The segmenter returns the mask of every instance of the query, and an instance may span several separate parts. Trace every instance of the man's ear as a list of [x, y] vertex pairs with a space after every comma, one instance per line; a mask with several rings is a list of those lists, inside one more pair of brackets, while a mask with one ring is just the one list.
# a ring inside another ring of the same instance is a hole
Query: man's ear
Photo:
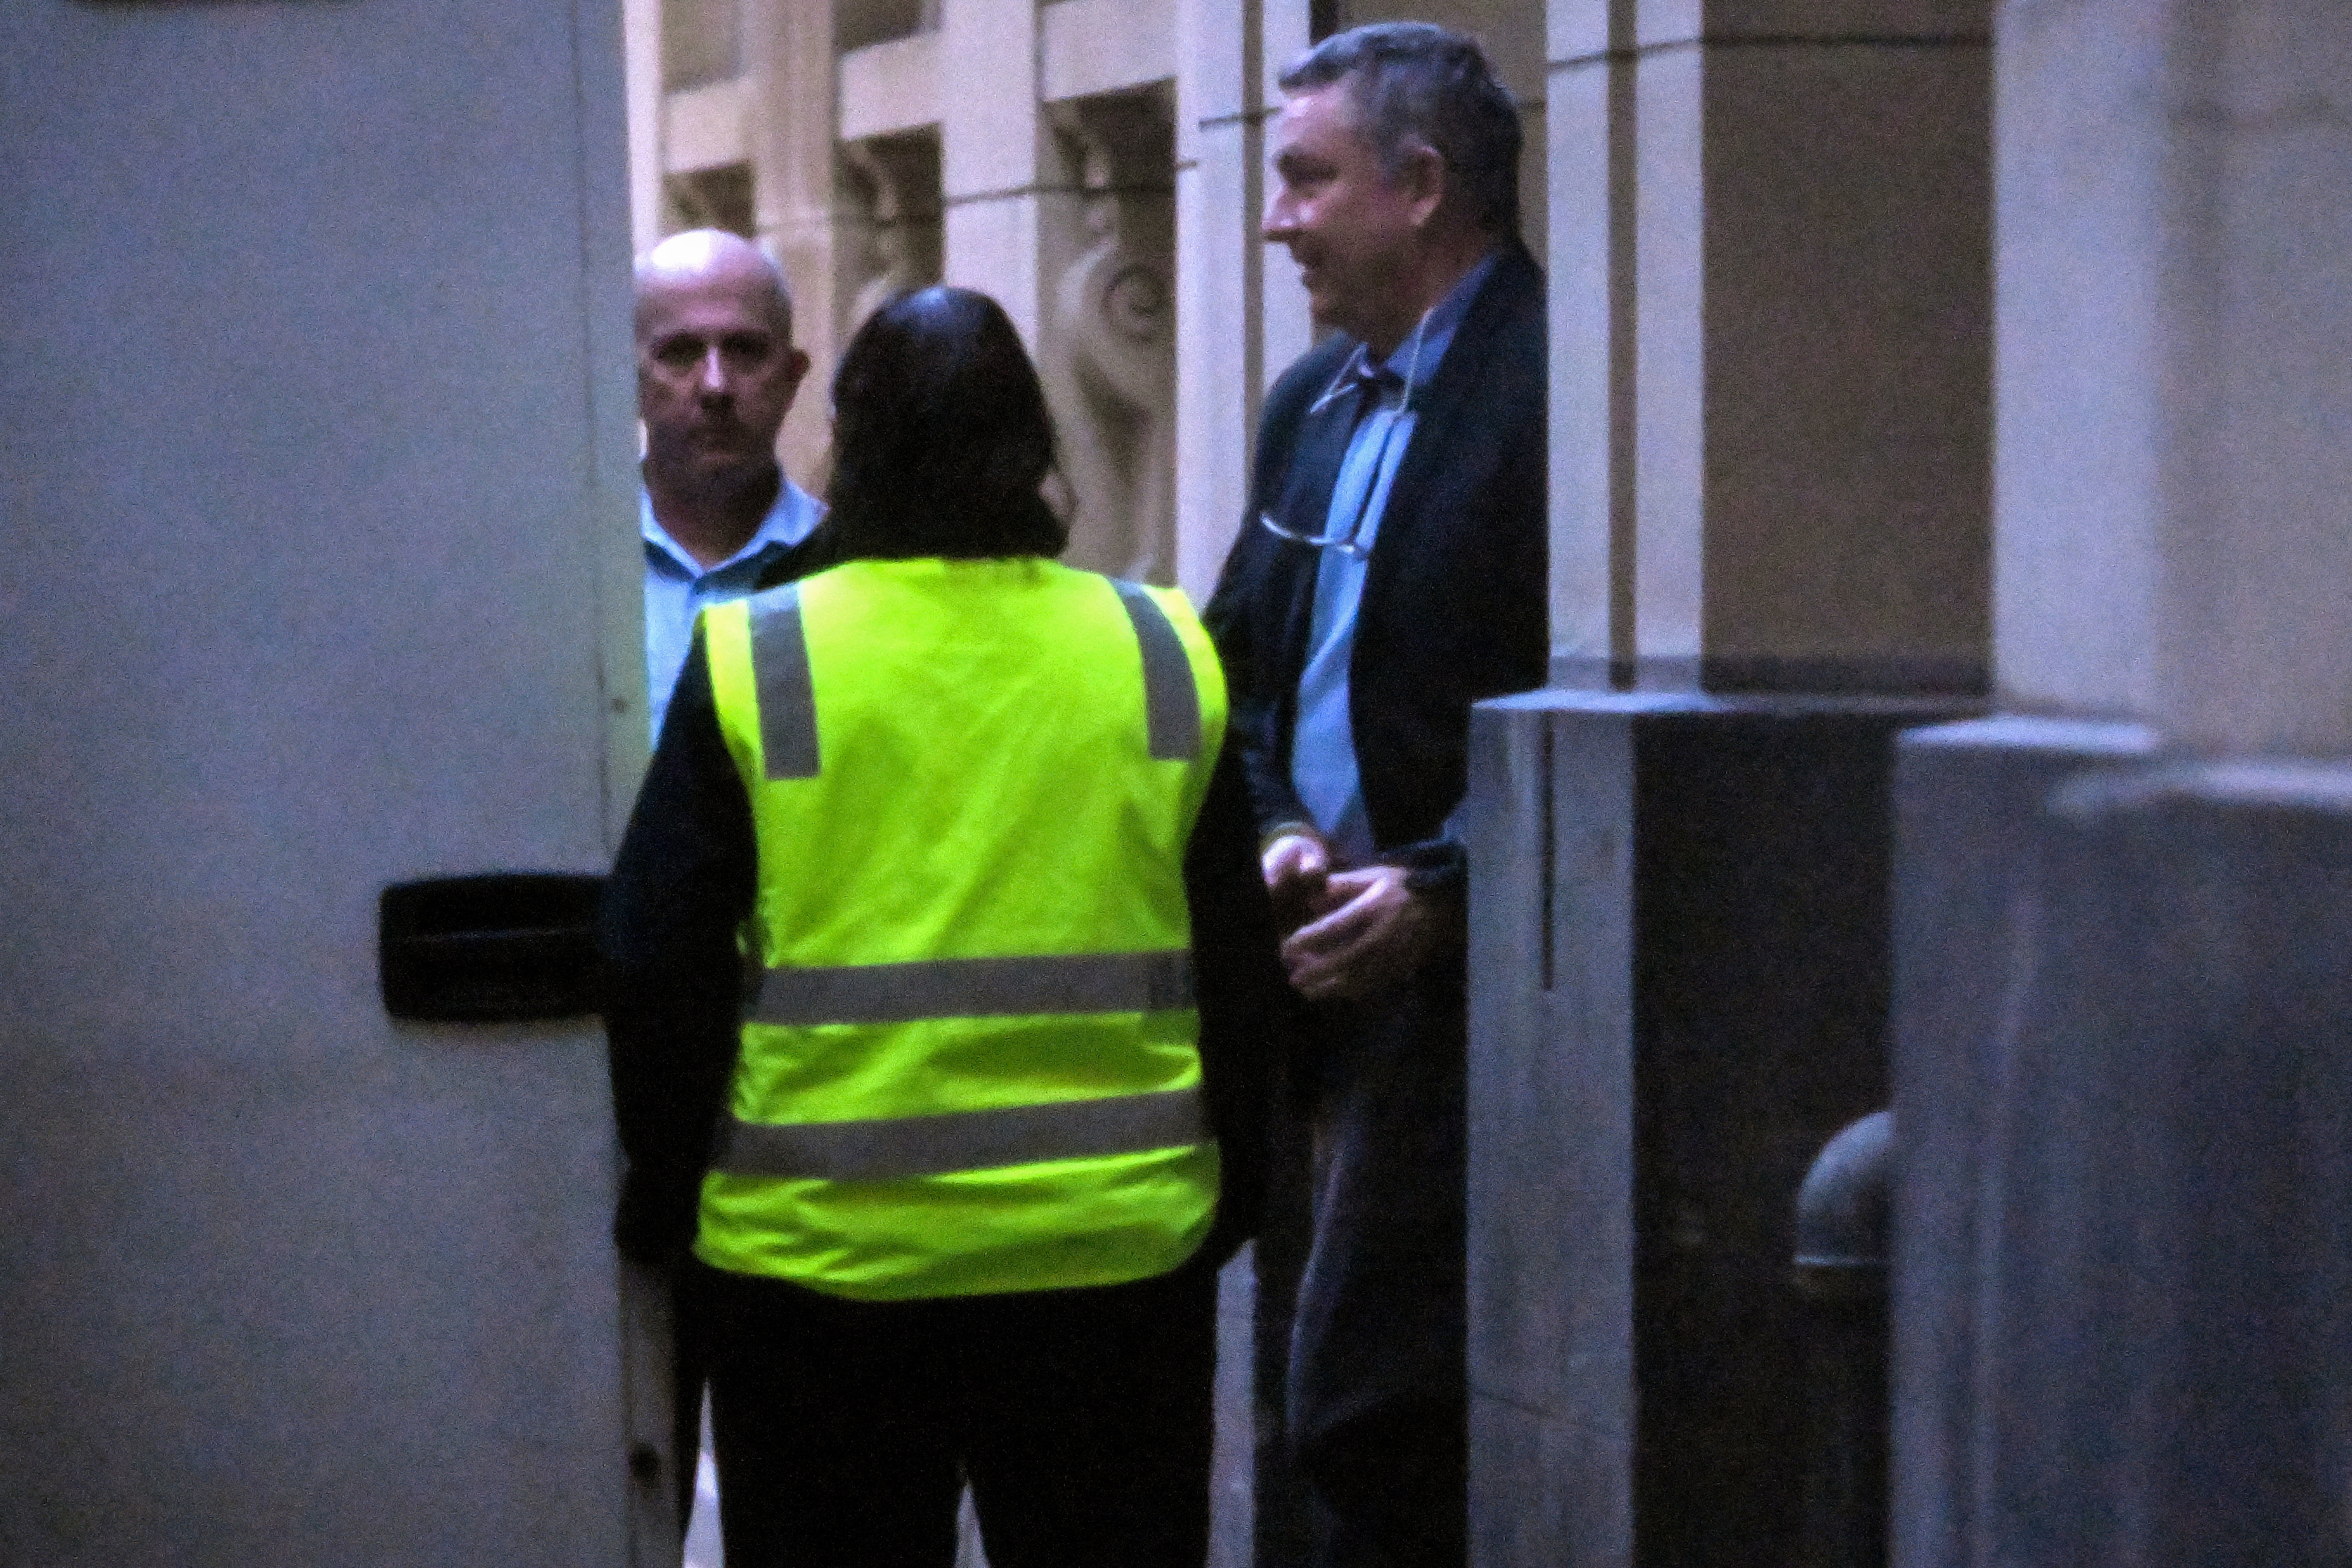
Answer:
[[1447, 188], [1447, 173], [1443, 157], [1434, 149], [1423, 144], [1407, 153], [1396, 184], [1408, 195], [1408, 217], [1416, 229], [1425, 227], [1444, 204]]
[[811, 358], [805, 351], [795, 345], [789, 350], [787, 370], [790, 390], [785, 400], [785, 407], [788, 412], [811, 365]]

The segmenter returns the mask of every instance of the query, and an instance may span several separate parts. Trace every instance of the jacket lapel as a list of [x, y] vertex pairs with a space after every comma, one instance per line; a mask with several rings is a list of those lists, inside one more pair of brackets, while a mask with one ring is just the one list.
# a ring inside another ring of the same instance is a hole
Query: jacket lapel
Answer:
[[1405, 552], [1402, 547], [1418, 529], [1438, 476], [1450, 471], [1470, 471], [1474, 466], [1466, 460], [1481, 440], [1480, 421], [1468, 417], [1475, 409], [1484, 385], [1479, 370], [1486, 356], [1486, 344], [1509, 312], [1510, 299], [1521, 281], [1518, 269], [1533, 266], [1515, 246], [1501, 256], [1472, 300], [1428, 386], [1426, 397], [1382, 512], [1378, 546], [1374, 549], [1370, 575], [1383, 575], [1381, 562], [1396, 560]]
[[1317, 536], [1325, 531], [1331, 499], [1353, 429], [1354, 396], [1342, 395], [1304, 418], [1275, 511], [1275, 520], [1294, 533]]

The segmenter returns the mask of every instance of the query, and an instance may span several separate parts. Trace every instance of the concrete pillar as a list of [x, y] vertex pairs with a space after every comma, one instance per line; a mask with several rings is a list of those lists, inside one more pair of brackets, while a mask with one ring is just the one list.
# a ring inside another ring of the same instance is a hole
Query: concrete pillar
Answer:
[[1265, 251], [1258, 234], [1265, 178], [1260, 13], [1254, 0], [1245, 0], [1237, 17], [1229, 5], [1187, 0], [1178, 8], [1178, 68], [1176, 80], [1177, 349], [1177, 579], [1197, 603], [1206, 603], [1230, 546], [1247, 495], [1249, 453], [1264, 381], [1259, 338]]
[[[1265, 252], [1263, 276], [1260, 365], [1266, 387], [1311, 346], [1316, 334], [1306, 293], [1286, 251], [1276, 249]], [[1276, 81], [1281, 72], [1325, 34], [1314, 30], [1318, 0], [1260, 0], [1263, 42], [1260, 90], [1267, 117], [1278, 110], [1282, 96]], [[1265, 201], [1263, 193], [1251, 219], [1262, 226]]]
[[1815, 1152], [1846, 1121], [1885, 1104], [1890, 761], [1895, 734], [1955, 712], [1941, 700], [1552, 690], [1484, 704], [1474, 716], [1470, 808], [1469, 1272], [1472, 1562], [1485, 1568], [1521, 1563], [1781, 1565], [1794, 1560], [1803, 1491], [1805, 1388], [1800, 1377], [1798, 1304], [1790, 1289], [1795, 1194]]
[[2352, 271], [2352, 16], [2322, 0], [2008, 5], [1999, 21], [1996, 656], [2004, 702], [2108, 721], [2016, 718], [1913, 736], [1900, 780], [1895, 1108], [1906, 1148], [1895, 1309], [1894, 1563], [1905, 1568], [1986, 1563], [2332, 1563], [2351, 1548], [2352, 1458], [2333, 1373], [2352, 1352], [2338, 1089], [2352, 1068], [2352, 610], [2341, 588], [2351, 562]]
[[1857, 0], [1841, 5], [1555, 0], [1547, 17], [1554, 689], [1483, 707], [1473, 727], [1470, 1179], [1473, 1563], [1780, 1564], [1791, 1560], [1802, 1516], [1804, 1404], [1790, 1270], [1795, 1191], [1814, 1152], [1842, 1124], [1885, 1101], [1893, 740], [1904, 728], [1969, 710], [1989, 666], [1990, 46], [1981, 0]]
[[2001, 215], [1997, 588], [2001, 693], [2019, 705], [2147, 715], [2183, 747], [2213, 752], [2352, 753], [2352, 625], [2341, 587], [2352, 575], [2352, 133], [2343, 116], [2352, 60], [2352, 16], [2323, 0], [2200, 4], [2103, 0], [2067, 7], [2013, 5], [2003, 14], [2000, 58]]
[[946, 282], [986, 291], [1003, 305], [1034, 353], [1047, 307], [1044, 289], [1075, 254], [1068, 231], [1075, 217], [1073, 188], [1040, 114], [1038, 20], [1035, 0], [943, 0], [941, 70], [939, 79], [945, 208], [943, 271]]
[[2061, 784], [2035, 821], [1979, 1159], [1974, 1507], [1957, 1563], [2105, 1568], [2158, 1562], [2320, 1568], [2352, 1554], [2352, 1436], [2347, 1428], [2341, 1370], [2352, 1357], [2352, 765], [2265, 759], [2145, 767]]
[[625, 85], [633, 254], [642, 255], [661, 239], [663, 159], [661, 142], [663, 78], [661, 57], [662, 13], [660, 0], [624, 0]]
[[1988, 63], [1984, 0], [1854, 0], [1838, 5], [1558, 0], [1550, 11], [1555, 642], [1565, 679], [1719, 689], [1969, 691], [1981, 689], [1987, 629]]
[[1978, 1327], [1974, 1284], [1983, 1246], [1982, 1154], [2003, 1074], [1999, 1038], [2015, 963], [2016, 913], [2032, 890], [2032, 836], [2043, 799], [2073, 775], [2131, 766], [2151, 754], [2156, 738], [2144, 724], [2011, 716], [1927, 728], [1902, 738], [1896, 768], [1890, 1091], [1897, 1125], [1892, 1268], [1889, 1556], [1897, 1568], [1958, 1568], [1979, 1499], [1974, 1426]]
[[795, 340], [812, 356], [812, 371], [778, 438], [786, 470], [807, 485], [818, 482], [830, 441], [829, 385], [840, 345], [844, 290], [860, 238], [841, 184], [835, 147], [836, 118], [835, 18], [832, 0], [745, 0], [745, 70], [752, 88], [749, 133], [752, 154], [756, 232], [785, 268], [795, 299]]

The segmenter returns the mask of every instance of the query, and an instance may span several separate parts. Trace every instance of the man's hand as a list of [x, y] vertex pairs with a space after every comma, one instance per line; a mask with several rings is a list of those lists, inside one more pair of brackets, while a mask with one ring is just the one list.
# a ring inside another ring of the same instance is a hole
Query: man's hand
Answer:
[[1286, 936], [1329, 909], [1326, 890], [1331, 862], [1327, 846], [1313, 833], [1302, 830], [1282, 832], [1265, 846], [1261, 862], [1278, 931]]
[[1404, 868], [1375, 865], [1324, 876], [1321, 903], [1328, 912], [1295, 931], [1280, 951], [1293, 987], [1309, 1000], [1366, 999], [1403, 981], [1418, 969], [1435, 945], [1442, 924], [1429, 900], [1412, 891]]

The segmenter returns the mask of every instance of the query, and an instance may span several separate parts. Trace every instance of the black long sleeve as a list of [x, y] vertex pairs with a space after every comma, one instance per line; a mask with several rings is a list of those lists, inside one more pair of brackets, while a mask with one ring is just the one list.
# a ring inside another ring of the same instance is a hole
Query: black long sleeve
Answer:
[[1256, 852], [1257, 831], [1240, 748], [1229, 735], [1213, 769], [1208, 795], [1188, 846], [1185, 872], [1192, 927], [1202, 1055], [1211, 1123], [1220, 1143], [1223, 1176], [1218, 1219], [1204, 1250], [1218, 1263], [1256, 1231], [1264, 1203], [1278, 1026], [1291, 995], [1280, 967], [1274, 921]]
[[663, 731], [606, 888], [598, 932], [614, 1105], [626, 1167], [614, 1228], [624, 1254], [647, 1263], [674, 1259], [690, 1244], [710, 1137], [737, 1049], [742, 969], [735, 936], [753, 900], [754, 845], [749, 802], [719, 730], [704, 647], [698, 631], [666, 715]]

